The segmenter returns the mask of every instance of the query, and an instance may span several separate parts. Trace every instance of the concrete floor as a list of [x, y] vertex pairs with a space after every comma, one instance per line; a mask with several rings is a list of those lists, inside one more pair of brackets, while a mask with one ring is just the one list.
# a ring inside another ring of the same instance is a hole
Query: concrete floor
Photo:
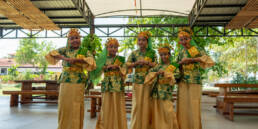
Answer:
[[[0, 129], [57, 129], [57, 105], [53, 104], [29, 104], [11, 108], [9, 106], [9, 96], [0, 96]], [[202, 102], [202, 117], [203, 129], [258, 129], [258, 116], [235, 116], [235, 121], [233, 122], [226, 119], [215, 111], [213, 107], [215, 103], [215, 99], [203, 95]], [[95, 129], [96, 118], [90, 120], [89, 113], [85, 113], [85, 120], [84, 129]], [[130, 124], [130, 114], [127, 115], [128, 121], [128, 127]], [[88, 101], [86, 101], [86, 109], [90, 108], [89, 107]]]

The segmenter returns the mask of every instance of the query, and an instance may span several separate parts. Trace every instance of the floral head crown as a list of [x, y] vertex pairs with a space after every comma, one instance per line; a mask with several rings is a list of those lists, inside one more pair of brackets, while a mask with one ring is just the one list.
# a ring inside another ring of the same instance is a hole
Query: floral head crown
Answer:
[[164, 44], [160, 44], [160, 46], [158, 50], [159, 53], [165, 53], [163, 52], [169, 53], [171, 49], [172, 51], [173, 49], [173, 47], [168, 43], [162, 43]]
[[139, 33], [138, 36], [139, 37], [145, 37], [147, 40], [151, 35], [152, 34], [148, 31], [143, 31]]
[[106, 46], [113, 45], [119, 46], [119, 43], [117, 39], [113, 38], [108, 38], [106, 44]]
[[81, 37], [80, 35], [80, 31], [79, 33], [78, 29], [74, 28], [71, 28], [68, 34], [68, 37], [75, 36]]
[[193, 33], [190, 27], [183, 27], [179, 29], [178, 37], [187, 36], [187, 37], [191, 37], [193, 34]]

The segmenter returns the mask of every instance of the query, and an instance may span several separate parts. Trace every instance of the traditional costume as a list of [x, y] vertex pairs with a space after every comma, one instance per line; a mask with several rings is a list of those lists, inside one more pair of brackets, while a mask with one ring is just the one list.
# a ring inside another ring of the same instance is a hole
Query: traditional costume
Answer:
[[[151, 89], [149, 86], [144, 85], [144, 81], [148, 71], [151, 67], [148, 65], [143, 65], [139, 66], [139, 65], [135, 67], [135, 73], [133, 79], [133, 88], [132, 93], [133, 91], [132, 101], [131, 122], [131, 129], [150, 129], [151, 117], [150, 93]], [[138, 34], [138, 38], [143, 37], [147, 39], [148, 40], [148, 44], [145, 53], [141, 52], [140, 49], [133, 51], [129, 56], [127, 62], [127, 66], [131, 65], [131, 64], [140, 60], [144, 60], [149, 62], [153, 62], [157, 63], [157, 58], [156, 53], [152, 48], [152, 46], [149, 32], [142, 32]], [[128, 69], [129, 72], [133, 70], [129, 69]]]
[[[104, 73], [104, 78], [101, 84], [102, 100], [101, 112], [100, 113], [97, 121], [96, 128], [97, 129], [127, 129], [127, 123], [125, 105], [124, 81], [124, 78], [126, 74], [126, 70], [124, 66], [125, 64], [125, 57], [119, 56], [118, 55], [114, 57], [109, 56], [108, 51], [107, 53], [107, 48], [104, 48], [106, 49], [102, 52], [101, 57], [96, 60], [97, 64], [97, 68], [91, 75], [94, 77], [98, 76], [102, 73]], [[111, 45], [119, 46], [119, 44], [117, 40], [112, 38], [109, 38], [106, 44], [106, 47], [110, 46]], [[106, 69], [102, 70], [103, 68], [104, 67], [110, 65], [116, 65], [120, 68], [118, 69]], [[100, 63], [103, 62], [105, 63]]]
[[[201, 119], [200, 105], [201, 101], [201, 71], [206, 68], [210, 67], [214, 65], [214, 63], [210, 57], [205, 53], [205, 51], [198, 47], [198, 46], [194, 41], [192, 38], [190, 42], [190, 48], [188, 49], [184, 48], [181, 44], [178, 58], [178, 62], [185, 58], [198, 58], [202, 61], [188, 64], [184, 64], [180, 65], [181, 78], [179, 83], [178, 86], [178, 91], [177, 110], [177, 114], [179, 126], [180, 129], [200, 129], [202, 128]], [[184, 28], [182, 29], [181, 29], [178, 35], [179, 39], [181, 37], [191, 38], [192, 33], [190, 29], [188, 28]]]
[[[164, 64], [162, 60], [158, 65], [151, 69], [150, 70], [147, 76], [146, 76], [144, 84], [151, 86], [151, 95], [152, 99], [151, 104], [152, 110], [151, 115], [152, 113], [152, 118], [151, 129], [178, 129], [178, 126], [176, 114], [174, 111], [173, 98], [173, 92], [174, 84], [176, 83], [175, 78], [174, 76], [179, 74], [179, 68], [177, 63], [173, 63], [171, 57], [172, 59], [170, 52], [171, 47], [167, 44], [163, 44], [159, 49], [159, 54], [165, 53], [170, 55], [170, 64]], [[164, 71], [164, 74], [157, 74], [160, 70]]]
[[[84, 60], [84, 62], [82, 63], [74, 63], [72, 64], [64, 60], [63, 59], [62, 65], [63, 67], [62, 72], [58, 81], [59, 81], [60, 85], [59, 93], [58, 106], [58, 129], [82, 129], [83, 127], [84, 113], [84, 90], [87, 76], [84, 72], [85, 70], [89, 71], [94, 70], [96, 66], [94, 58], [93, 58], [89, 52], [85, 55], [80, 55], [77, 53], [79, 49], [76, 50], [72, 49], [69, 39], [66, 47], [60, 48], [56, 50], [51, 51], [50, 53], [45, 56], [47, 61], [51, 64], [56, 64], [60, 59], [56, 58], [56, 56], [62, 56], [68, 58], [79, 58]], [[81, 38], [80, 37], [80, 35], [77, 29], [71, 29], [68, 34], [68, 38], [72, 36]]]

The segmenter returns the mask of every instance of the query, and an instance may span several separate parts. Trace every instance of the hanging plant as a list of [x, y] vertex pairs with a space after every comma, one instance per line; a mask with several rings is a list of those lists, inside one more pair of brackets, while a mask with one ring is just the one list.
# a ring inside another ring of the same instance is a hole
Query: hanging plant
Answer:
[[[92, 55], [93, 55], [94, 58], [96, 58], [102, 50], [101, 40], [97, 35], [93, 34], [88, 34], [88, 35], [84, 37], [80, 46], [79, 50], [77, 54], [77, 58], [83, 58], [85, 54], [86, 56], [88, 52]], [[85, 74], [87, 73], [88, 75], [88, 77], [87, 82], [85, 86], [86, 86], [86, 92], [88, 92], [88, 90], [93, 88], [94, 86], [92, 80], [90, 80], [90, 76], [85, 70]]]
[[84, 37], [81, 45], [77, 54], [80, 55], [87, 55], [88, 51], [95, 57], [96, 55], [97, 57], [99, 52], [100, 53], [102, 49], [101, 42], [101, 40], [97, 35], [93, 34], [88, 34], [88, 35]]

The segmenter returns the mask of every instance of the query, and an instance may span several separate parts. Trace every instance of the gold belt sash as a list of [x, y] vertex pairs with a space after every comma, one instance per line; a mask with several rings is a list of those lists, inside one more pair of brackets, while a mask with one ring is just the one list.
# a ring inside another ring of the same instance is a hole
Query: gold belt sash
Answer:
[[119, 76], [120, 75], [119, 71], [108, 71], [110, 72], [106, 72], [105, 71], [104, 76]]
[[159, 79], [158, 83], [162, 85], [165, 84], [169, 84], [170, 80], [168, 79]]
[[142, 72], [146, 72], [150, 69], [147, 67], [143, 67], [141, 68], [137, 68], [136, 67], [135, 72], [141, 73]]
[[194, 69], [194, 64], [190, 64], [186, 65], [183, 65], [183, 69], [192, 70]]

